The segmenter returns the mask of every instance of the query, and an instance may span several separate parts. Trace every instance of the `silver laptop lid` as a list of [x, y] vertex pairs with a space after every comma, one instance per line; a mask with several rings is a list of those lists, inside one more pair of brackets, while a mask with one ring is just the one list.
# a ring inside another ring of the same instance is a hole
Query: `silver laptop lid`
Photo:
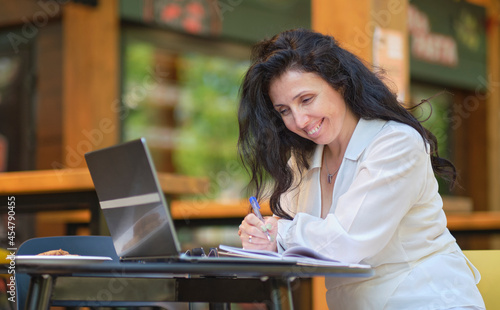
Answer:
[[166, 257], [180, 257], [180, 247], [175, 230], [166, 201], [158, 181], [153, 163], [144, 138], [113, 146], [87, 153], [85, 157], [97, 194], [103, 214], [106, 220], [117, 254], [123, 259]]

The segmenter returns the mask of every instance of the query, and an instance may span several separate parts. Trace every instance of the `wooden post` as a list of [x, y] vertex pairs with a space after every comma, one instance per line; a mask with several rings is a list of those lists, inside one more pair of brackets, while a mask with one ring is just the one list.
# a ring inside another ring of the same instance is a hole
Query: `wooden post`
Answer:
[[[488, 211], [500, 211], [500, 111], [500, 62], [498, 58], [500, 51], [500, 0], [476, 0], [470, 2], [487, 7], [488, 20], [487, 25], [487, 43], [488, 41], [487, 60], [488, 75], [487, 77], [488, 85], [485, 95], [487, 108], [487, 147], [488, 187]], [[500, 236], [493, 236], [491, 239], [491, 249], [500, 249]]]
[[311, 0], [312, 10], [312, 29], [325, 34], [333, 35], [342, 45], [342, 46], [366, 61], [371, 62], [372, 37], [373, 27], [370, 16], [372, 0], [340, 1], [342, 0]]
[[[488, 175], [489, 210], [496, 211], [500, 210], [500, 120], [500, 62], [498, 58], [500, 51], [500, 0], [492, 0], [487, 2], [489, 25], [487, 36], [488, 44], [488, 48], [487, 52], [488, 56], [488, 71], [490, 75], [488, 78], [489, 86], [487, 90], [487, 121], [488, 149], [487, 160], [490, 173]], [[500, 240], [497, 239], [498, 248], [500, 246]]]
[[120, 136], [119, 117], [120, 113], [119, 94], [119, 15], [118, 2], [114, 0], [98, 1], [97, 7], [71, 2], [66, 4], [63, 9], [63, 139], [62, 155], [63, 168], [69, 168], [86, 167], [83, 155], [87, 152], [117, 143]]
[[[407, 26], [407, 12], [408, 0], [364, 0], [350, 1], [312, 0], [312, 28], [317, 31], [334, 36], [341, 44], [345, 48], [354, 53], [369, 64], [375, 63], [385, 69], [389, 78], [398, 89], [393, 89], [402, 95], [401, 100], [405, 100], [408, 96], [409, 78], [409, 60]], [[374, 33], [378, 29], [383, 32], [389, 30], [401, 40], [398, 48], [391, 45], [390, 49], [401, 48], [401, 60], [387, 59], [387, 55], [383, 55], [378, 59], [374, 59]], [[395, 71], [388, 67], [392, 66]]]
[[[500, 210], [500, 113], [500, 62], [498, 58], [500, 51], [500, 0], [468, 0], [468, 2], [486, 7], [487, 11], [487, 21], [486, 26], [488, 47], [487, 54], [487, 61], [488, 75], [486, 78], [488, 85], [485, 95], [487, 107], [487, 143], [488, 145], [487, 164], [489, 172], [488, 177], [488, 210], [495, 211]], [[500, 240], [497, 241], [498, 246], [494, 248], [500, 247]]]

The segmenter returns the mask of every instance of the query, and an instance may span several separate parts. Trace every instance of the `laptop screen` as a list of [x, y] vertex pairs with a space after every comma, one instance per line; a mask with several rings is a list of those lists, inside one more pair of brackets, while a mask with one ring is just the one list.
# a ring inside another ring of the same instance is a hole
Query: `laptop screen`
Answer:
[[179, 257], [180, 247], [175, 230], [166, 201], [158, 181], [153, 163], [147, 147], [145, 139], [140, 139], [84, 154], [92, 178], [102, 211], [109, 229], [117, 254], [123, 259], [166, 257]]

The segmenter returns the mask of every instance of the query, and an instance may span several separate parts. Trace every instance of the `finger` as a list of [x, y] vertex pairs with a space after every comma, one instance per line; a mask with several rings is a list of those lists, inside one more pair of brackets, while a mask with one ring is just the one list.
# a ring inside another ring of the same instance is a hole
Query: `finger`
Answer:
[[244, 221], [239, 225], [238, 232], [239, 236], [242, 236], [242, 234], [246, 234], [247, 236], [253, 233], [254, 233], [253, 226]]
[[244, 222], [248, 223], [250, 225], [256, 226], [263, 222], [255, 215], [256, 214], [250, 213], [244, 218]]
[[272, 239], [272, 237], [270, 241], [266, 234], [261, 231], [255, 230], [252, 229], [253, 233], [252, 232], [244, 231], [242, 230], [240, 237], [240, 239], [242, 244], [246, 243], [261, 244], [269, 244], [269, 243]]
[[267, 239], [265, 240], [252, 236], [252, 238], [246, 239], [242, 239], [242, 247], [245, 249], [266, 250], [276, 251], [276, 242], [269, 242]]
[[[262, 245], [268, 247], [269, 243], [276, 239], [272, 237], [273, 236], [268, 237], [268, 233], [269, 227], [263, 222], [253, 214], [248, 214], [244, 219], [239, 227], [238, 233], [241, 241], [244, 248], [248, 248], [251, 244], [256, 245]], [[271, 229], [273, 228], [271, 223]], [[272, 223], [272, 220], [269, 222]]]
[[264, 239], [251, 235], [242, 235], [241, 237], [241, 241], [244, 248], [264, 248], [268, 247], [270, 243], [268, 239]]
[[242, 235], [240, 237], [242, 244], [264, 245], [267, 246], [274, 239], [269, 240], [269, 239], [266, 234], [265, 236], [255, 235], [242, 233]]
[[255, 235], [255, 230], [250, 230], [252, 226], [258, 227], [267, 237], [267, 232], [274, 230], [277, 225], [277, 219], [276, 219], [272, 217], [266, 217], [264, 218], [264, 222], [252, 214], [248, 214], [244, 221], [245, 225], [249, 226], [245, 226], [249, 233], [254, 233]]
[[258, 238], [264, 239], [269, 241], [268, 238], [267, 234], [268, 232], [266, 227], [264, 223], [260, 223], [260, 225], [258, 226], [252, 226], [247, 230], [246, 231], [247, 234], [252, 235]]
[[273, 217], [266, 217], [265, 220], [265, 227], [268, 232], [273, 234], [277, 233], [278, 227], [278, 219], [277, 219]]
[[277, 227], [277, 219], [276, 219], [272, 217], [265, 217], [264, 220], [265, 226], [268, 231], [273, 230]]
[[[252, 216], [247, 215], [239, 227], [239, 231], [248, 235], [258, 235], [262, 237], [265, 235], [265, 223], [264, 223], [252, 214]], [[254, 223], [254, 218], [258, 220]]]
[[266, 223], [272, 223], [274, 226], [278, 221], [280, 219], [273, 216], [268, 216], [264, 217], [265, 224]]

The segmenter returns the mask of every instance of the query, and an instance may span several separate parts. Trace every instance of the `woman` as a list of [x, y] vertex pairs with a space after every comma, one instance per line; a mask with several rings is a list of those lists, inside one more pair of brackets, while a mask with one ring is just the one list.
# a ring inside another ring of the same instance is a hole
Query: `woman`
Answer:
[[[255, 186], [258, 198], [268, 197], [274, 217], [267, 217], [264, 224], [253, 214], [247, 215], [240, 226], [239, 234], [244, 248], [282, 251], [296, 245], [307, 246], [342, 262], [370, 264], [376, 273], [372, 278], [326, 278], [328, 305], [336, 309], [484, 309], [484, 304], [476, 286], [479, 276], [477, 271], [466, 259], [447, 228], [435, 174], [443, 176], [453, 183], [456, 177], [455, 168], [449, 161], [439, 157], [435, 137], [428, 131], [401, 105], [379, 77], [367, 68], [356, 56], [341, 48], [333, 38], [306, 30], [286, 31], [260, 43], [254, 48], [251, 65], [242, 84], [239, 117], [240, 128], [239, 147], [240, 156], [251, 173], [251, 184]], [[271, 189], [267, 184], [269, 177], [274, 181]], [[266, 231], [272, 235], [272, 242], [267, 239]]]

